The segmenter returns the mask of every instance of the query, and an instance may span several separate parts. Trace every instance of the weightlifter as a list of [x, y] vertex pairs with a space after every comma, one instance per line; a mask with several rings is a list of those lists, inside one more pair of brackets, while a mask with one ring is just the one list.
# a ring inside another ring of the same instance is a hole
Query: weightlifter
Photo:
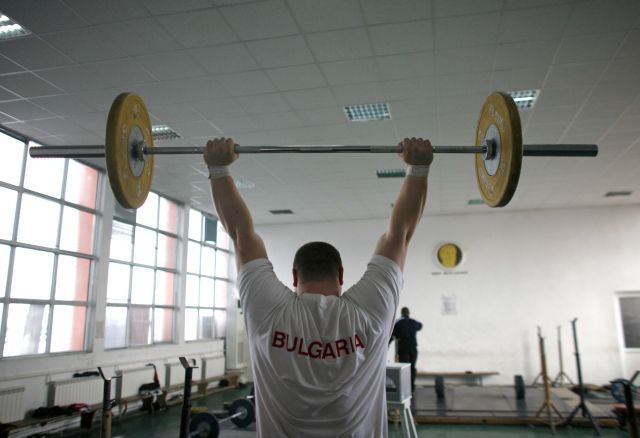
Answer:
[[328, 243], [314, 242], [303, 245], [295, 254], [293, 266], [294, 292], [278, 280], [268, 259], [263, 241], [255, 231], [251, 215], [231, 177], [229, 167], [238, 157], [233, 140], [224, 138], [208, 141], [203, 157], [209, 168], [213, 201], [220, 220], [234, 244], [238, 271], [238, 286], [250, 347], [255, 385], [258, 436], [387, 437], [385, 377], [386, 354], [403, 280], [402, 272], [409, 242], [422, 215], [426, 201], [427, 177], [433, 154], [430, 142], [420, 139], [404, 139], [402, 157], [407, 166], [406, 177], [392, 211], [388, 228], [378, 241], [365, 273], [357, 283], [342, 293], [343, 268], [339, 252]]

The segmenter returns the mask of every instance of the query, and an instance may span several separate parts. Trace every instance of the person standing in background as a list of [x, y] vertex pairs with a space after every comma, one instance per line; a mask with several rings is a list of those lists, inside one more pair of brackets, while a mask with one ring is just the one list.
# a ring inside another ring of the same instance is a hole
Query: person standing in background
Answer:
[[397, 351], [398, 361], [402, 363], [411, 363], [411, 382], [412, 394], [415, 390], [415, 382], [416, 370], [415, 366], [417, 359], [417, 341], [416, 336], [418, 331], [422, 330], [422, 323], [411, 318], [408, 306], [401, 309], [401, 318], [397, 320], [394, 326], [392, 334], [392, 340], [395, 338], [397, 342]]

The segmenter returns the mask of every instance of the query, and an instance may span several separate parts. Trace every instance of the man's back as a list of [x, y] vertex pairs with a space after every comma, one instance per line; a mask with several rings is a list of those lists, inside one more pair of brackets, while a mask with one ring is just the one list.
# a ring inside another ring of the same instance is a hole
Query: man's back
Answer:
[[393, 261], [375, 255], [362, 279], [340, 297], [306, 293], [298, 296], [277, 280], [269, 262], [263, 259], [248, 263], [241, 271], [238, 282], [251, 346], [252, 361], [258, 404], [258, 428], [264, 436], [386, 436], [385, 364], [388, 339], [402, 281], [399, 267]]
[[392, 335], [398, 340], [399, 346], [416, 347], [417, 343], [416, 333], [422, 329], [422, 323], [419, 322], [411, 318], [407, 315], [402, 317], [395, 323]]

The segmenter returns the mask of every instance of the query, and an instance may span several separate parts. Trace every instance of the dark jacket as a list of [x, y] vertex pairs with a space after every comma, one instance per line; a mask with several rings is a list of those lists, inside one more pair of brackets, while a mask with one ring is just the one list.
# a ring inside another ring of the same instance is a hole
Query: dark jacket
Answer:
[[422, 324], [406, 315], [397, 320], [393, 328], [392, 337], [397, 339], [398, 343], [398, 349], [410, 348], [415, 349], [417, 346], [416, 333], [422, 329]]

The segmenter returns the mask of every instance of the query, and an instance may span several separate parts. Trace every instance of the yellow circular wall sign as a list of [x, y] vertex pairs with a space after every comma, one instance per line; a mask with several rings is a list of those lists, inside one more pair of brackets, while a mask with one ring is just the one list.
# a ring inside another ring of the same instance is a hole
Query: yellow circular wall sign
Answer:
[[456, 244], [452, 243], [445, 243], [440, 245], [437, 249], [436, 254], [436, 260], [440, 266], [446, 269], [452, 269], [458, 266], [462, 259], [462, 251]]

